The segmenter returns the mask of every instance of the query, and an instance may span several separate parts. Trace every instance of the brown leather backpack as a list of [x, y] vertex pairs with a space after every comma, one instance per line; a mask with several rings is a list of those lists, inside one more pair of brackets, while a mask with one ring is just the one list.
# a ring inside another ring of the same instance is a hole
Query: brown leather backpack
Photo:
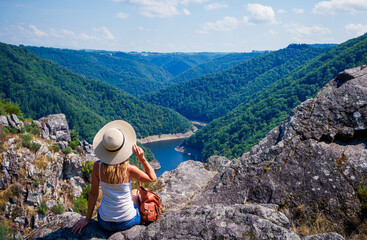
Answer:
[[142, 223], [144, 224], [148, 224], [155, 221], [159, 219], [161, 214], [162, 209], [162, 205], [160, 197], [156, 194], [141, 186], [140, 181], [139, 184], [140, 188], [139, 193], [139, 206], [141, 215]]

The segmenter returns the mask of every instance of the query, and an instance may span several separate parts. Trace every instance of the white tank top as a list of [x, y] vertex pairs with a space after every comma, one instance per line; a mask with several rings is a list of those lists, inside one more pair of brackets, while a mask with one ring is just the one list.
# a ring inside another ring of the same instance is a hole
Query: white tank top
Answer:
[[99, 164], [99, 178], [103, 194], [102, 200], [98, 211], [100, 216], [104, 221], [113, 222], [119, 222], [126, 221], [130, 220], [136, 216], [136, 211], [133, 204], [131, 192], [131, 181], [128, 183], [113, 184], [107, 183], [101, 181], [101, 170], [100, 172], [101, 161]]

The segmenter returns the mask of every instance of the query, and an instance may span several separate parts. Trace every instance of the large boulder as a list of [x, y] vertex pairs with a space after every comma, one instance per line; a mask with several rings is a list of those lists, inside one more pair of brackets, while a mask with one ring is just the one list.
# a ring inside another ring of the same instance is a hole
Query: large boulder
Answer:
[[258, 203], [270, 203], [279, 205], [285, 211], [290, 211], [290, 216], [294, 217], [301, 208], [302, 212], [297, 214], [304, 217], [307, 212], [321, 212], [327, 216], [329, 220], [338, 222], [342, 219], [357, 217], [361, 210], [361, 205], [357, 193], [359, 186], [367, 176], [367, 68], [363, 66], [354, 69], [343, 71], [338, 77], [327, 84], [314, 99], [309, 99], [297, 107], [292, 112], [279, 126], [274, 128], [263, 140], [240, 158], [232, 161], [229, 167], [218, 173], [202, 194], [193, 199], [193, 204], [206, 204], [223, 203], [227, 204], [242, 203], [246, 200]]
[[200, 194], [201, 190], [205, 188], [208, 183], [210, 182], [217, 172], [208, 170], [204, 167], [203, 163], [195, 161], [190, 160], [180, 164], [175, 170], [171, 171], [167, 171], [162, 174], [159, 178], [157, 184], [156, 182], [157, 193], [161, 198], [163, 203], [164, 209], [170, 211], [179, 209], [190, 203], [196, 194]]
[[38, 120], [41, 124], [42, 130], [41, 134], [43, 138], [50, 138], [51, 140], [55, 140], [56, 142], [60, 142], [65, 141], [69, 143], [71, 140], [69, 128], [66, 118], [64, 114], [52, 114], [54, 115], [49, 115]]

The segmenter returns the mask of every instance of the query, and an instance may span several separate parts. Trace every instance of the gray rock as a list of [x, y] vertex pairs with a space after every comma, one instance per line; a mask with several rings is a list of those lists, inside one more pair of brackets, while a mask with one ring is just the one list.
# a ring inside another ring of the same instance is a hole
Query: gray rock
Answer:
[[10, 116], [13, 122], [17, 125], [21, 124], [20, 123], [19, 119], [18, 118], [15, 114], [11, 114]]
[[[197, 195], [192, 204], [205, 204], [223, 203], [227, 204], [240, 203], [246, 199], [255, 203], [270, 203], [288, 207], [292, 218], [295, 210], [298, 206], [305, 206], [305, 214], [322, 211], [330, 221], [339, 220], [346, 214], [350, 216], [357, 216], [361, 209], [361, 205], [357, 197], [356, 190], [367, 174], [367, 145], [366, 141], [367, 107], [367, 68], [357, 68], [344, 71], [349, 77], [342, 76], [329, 82], [318, 94], [314, 99], [309, 99], [294, 109], [288, 118], [270, 132], [259, 143], [237, 160], [233, 160], [228, 168], [217, 174], [201, 195]], [[342, 79], [344, 84], [337, 84]]]
[[44, 220], [45, 224], [31, 232], [28, 236], [29, 239], [47, 240], [60, 239], [73, 239], [88, 240], [93, 238], [98, 239], [107, 239], [113, 233], [103, 230], [95, 220], [91, 220], [87, 227], [80, 233], [73, 234], [71, 231], [73, 227], [78, 220], [82, 218], [80, 214], [72, 212], [67, 212], [60, 215], [52, 216], [47, 216]]
[[3, 169], [9, 169], [10, 165], [9, 153], [5, 151], [2, 155], [3, 155], [1, 165]]
[[345, 240], [345, 238], [339, 234], [337, 233], [326, 233], [322, 234], [318, 234], [310, 236], [308, 236], [302, 239], [303, 240]]
[[9, 123], [6, 116], [0, 116], [0, 125], [2, 125], [4, 127], [9, 126]]
[[215, 171], [221, 172], [222, 171], [231, 165], [231, 161], [224, 157], [218, 156], [211, 156], [207, 161], [207, 166], [210, 170]]
[[32, 206], [36, 206], [40, 205], [42, 198], [42, 194], [40, 193], [35, 189], [29, 188], [27, 193], [27, 197], [26, 200], [28, 204]]
[[52, 137], [50, 136], [51, 139], [57, 141], [65, 141], [69, 143], [71, 141], [69, 127], [64, 114], [55, 114], [53, 115], [49, 115], [38, 120], [40, 122], [43, 129], [42, 136], [43, 138], [47, 138], [49, 133], [49, 135], [50, 135], [54, 136]]
[[160, 189], [156, 190], [156, 191], [162, 199], [163, 205], [166, 210], [180, 209], [191, 201], [195, 195], [201, 192], [201, 191], [212, 179], [217, 172], [215, 171], [210, 171], [205, 169], [203, 163], [191, 160], [181, 163], [176, 169], [170, 172], [164, 172], [158, 179], [158, 184], [160, 185]]
[[71, 187], [72, 192], [72, 196], [75, 198], [80, 197], [81, 195], [82, 190], [86, 185], [85, 181], [81, 178], [82, 177], [77, 176], [69, 179], [69, 183]]
[[187, 207], [179, 211], [168, 212], [163, 214], [162, 218], [150, 225], [144, 229], [140, 227], [130, 229], [121, 233], [128, 239], [241, 239], [245, 238], [254, 239], [290, 239], [295, 240], [300, 238], [288, 229], [289, 222], [285, 215], [272, 209], [268, 209], [259, 205], [251, 205], [243, 204], [227, 206], [225, 205], [217, 204], [213, 205], [195, 206]]
[[69, 154], [64, 160], [63, 165], [63, 171], [62, 171], [64, 180], [65, 179], [68, 179], [73, 177], [76, 176], [82, 176], [82, 170], [83, 162], [84, 162], [82, 158], [78, 155], [73, 154]]

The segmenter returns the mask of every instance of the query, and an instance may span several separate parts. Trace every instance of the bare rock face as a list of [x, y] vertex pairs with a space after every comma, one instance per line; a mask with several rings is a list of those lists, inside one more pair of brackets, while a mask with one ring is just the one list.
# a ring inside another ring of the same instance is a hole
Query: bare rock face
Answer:
[[160, 185], [158, 190], [156, 192], [161, 198], [164, 205], [164, 209], [170, 211], [179, 209], [191, 202], [195, 195], [200, 193], [203, 188], [211, 181], [217, 172], [205, 169], [203, 163], [195, 161], [190, 160], [182, 163], [174, 170], [169, 172], [167, 171], [162, 174], [159, 178], [158, 183]]
[[285, 239], [294, 240], [301, 239], [297, 235], [289, 230], [289, 221], [284, 214], [272, 209], [258, 205], [246, 204], [225, 205], [221, 204], [187, 207], [181, 210], [167, 213], [158, 221], [144, 229], [137, 227], [120, 233], [130, 239]]
[[46, 139], [49, 138], [54, 141], [58, 142], [62, 142], [64, 141], [68, 143], [71, 141], [69, 127], [66, 118], [64, 114], [52, 114], [54, 115], [49, 115], [38, 120], [40, 123], [42, 128], [42, 132], [41, 133], [42, 137]]
[[306, 212], [323, 212], [331, 219], [338, 221], [342, 218], [357, 216], [361, 210], [361, 204], [357, 196], [358, 186], [362, 184], [367, 175], [367, 68], [363, 66], [341, 72], [337, 78], [326, 85], [314, 99], [309, 99], [293, 110], [289, 117], [285, 120], [247, 153], [240, 158], [231, 162], [229, 167], [216, 175], [203, 194], [194, 199], [193, 204], [208, 204], [221, 203], [230, 204], [243, 202], [247, 200], [258, 203], [271, 203], [276, 204], [290, 211], [290, 216], [294, 216], [294, 210], [300, 207]]

